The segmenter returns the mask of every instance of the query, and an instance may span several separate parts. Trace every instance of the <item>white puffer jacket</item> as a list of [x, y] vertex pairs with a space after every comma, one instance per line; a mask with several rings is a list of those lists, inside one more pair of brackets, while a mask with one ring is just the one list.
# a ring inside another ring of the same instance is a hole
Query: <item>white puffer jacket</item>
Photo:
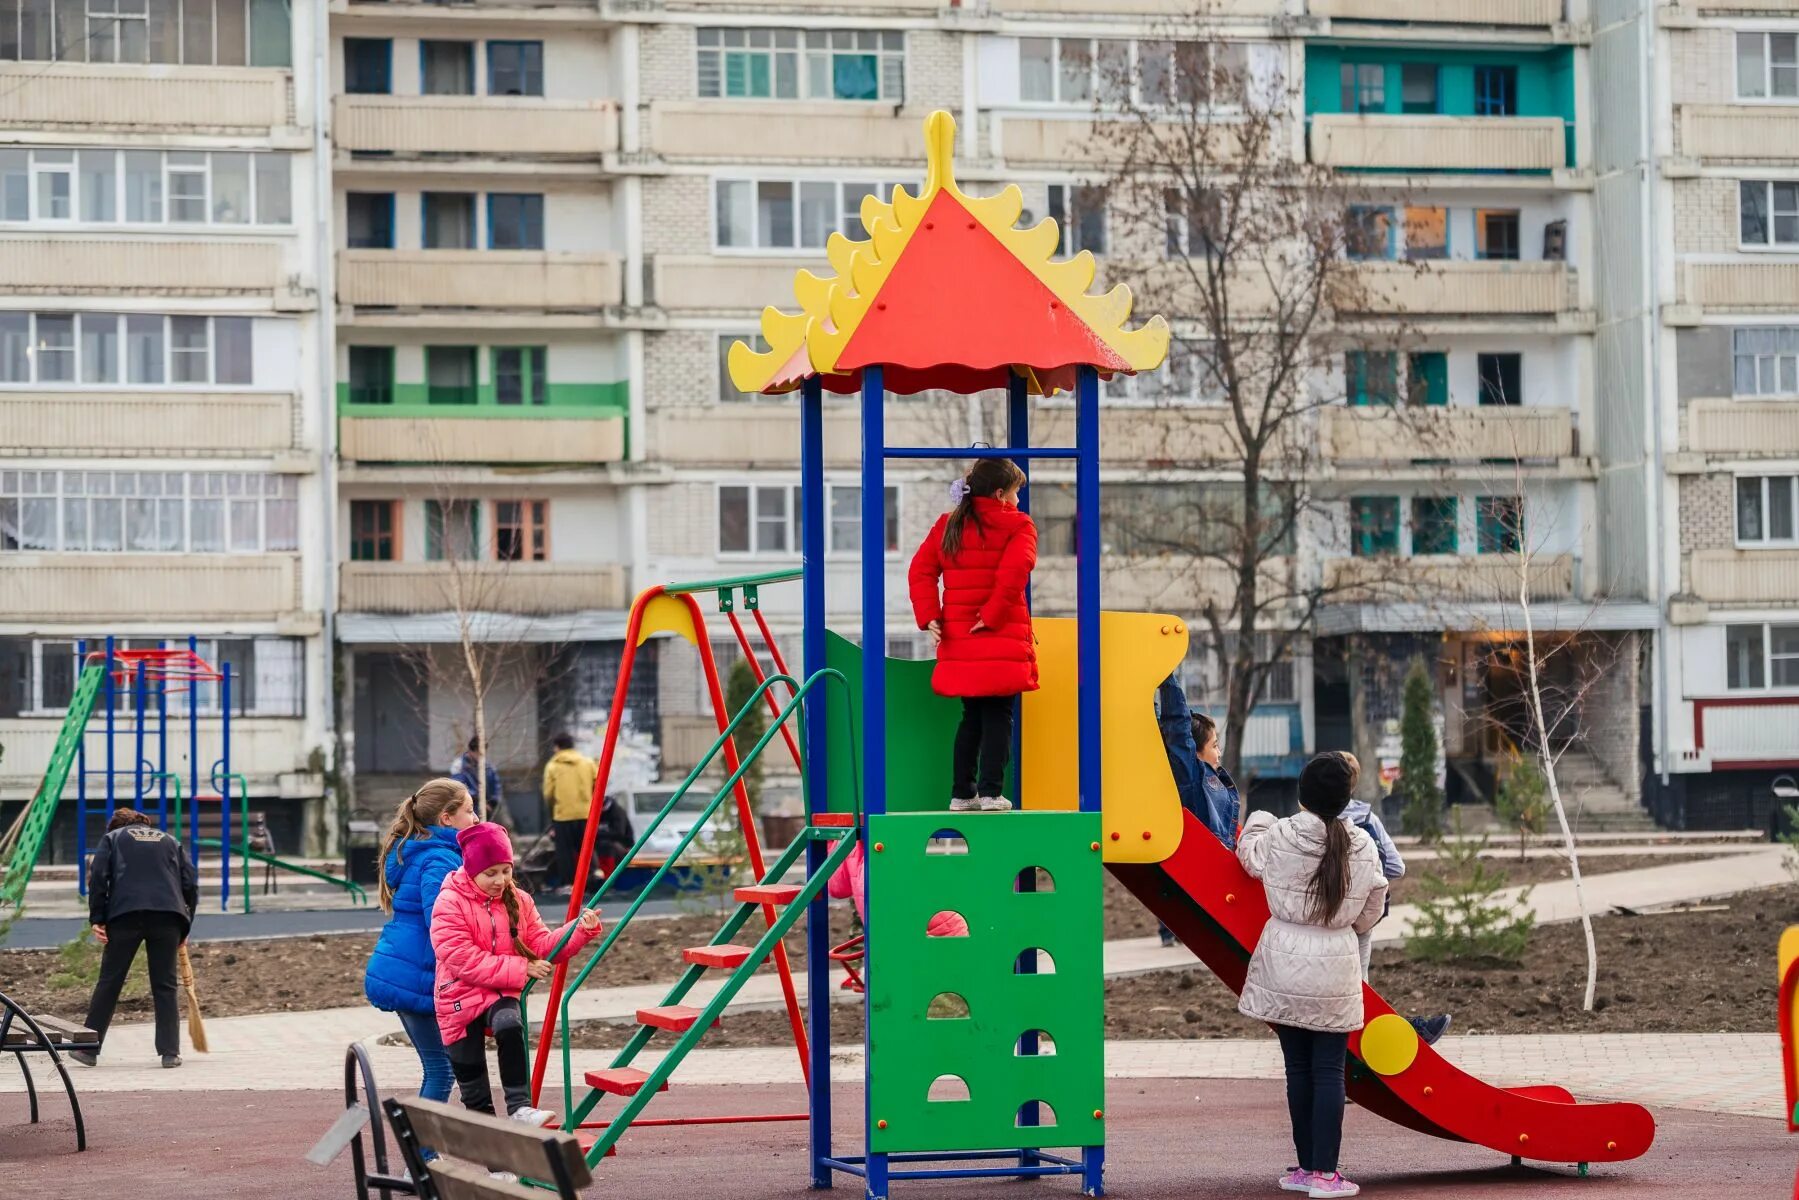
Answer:
[[1278, 821], [1266, 811], [1253, 814], [1244, 827], [1236, 852], [1246, 872], [1264, 883], [1271, 915], [1254, 950], [1238, 1007], [1244, 1015], [1272, 1023], [1325, 1032], [1350, 1032], [1363, 1026], [1362, 975], [1356, 934], [1369, 931], [1381, 919], [1387, 886], [1374, 842], [1361, 830], [1341, 823], [1351, 840], [1349, 889], [1333, 918], [1321, 924], [1312, 920], [1311, 882], [1325, 847], [1325, 822], [1303, 809], [1298, 814]]

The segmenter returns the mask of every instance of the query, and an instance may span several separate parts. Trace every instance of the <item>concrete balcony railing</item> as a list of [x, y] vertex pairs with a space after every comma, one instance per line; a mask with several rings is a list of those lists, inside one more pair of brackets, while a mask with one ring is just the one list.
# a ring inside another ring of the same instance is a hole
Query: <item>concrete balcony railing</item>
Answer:
[[1708, 602], [1726, 604], [1767, 604], [1790, 605], [1799, 594], [1799, 550], [1698, 550], [1691, 555], [1689, 567], [1690, 589], [1697, 597]]
[[[1079, 115], [1067, 117], [1008, 115], [996, 119], [995, 150], [1009, 166], [1058, 165], [1079, 162], [1117, 162], [1130, 150], [1133, 139], [1127, 117], [1106, 122]], [[1206, 154], [1211, 161], [1229, 161], [1238, 157], [1242, 148], [1232, 126], [1220, 125], [1205, 130], [1211, 145]], [[1175, 141], [1188, 136], [1190, 131], [1173, 126], [1165, 126], [1160, 135]]]
[[[1163, 407], [1101, 407], [1101, 460], [1110, 463], [1187, 465], [1191, 463], [1239, 462], [1241, 454], [1230, 409], [1222, 405], [1174, 405]], [[1032, 418], [1032, 440], [1033, 445], [1074, 446], [1074, 412], [1070, 405], [1058, 405], [1052, 408], [1039, 408]]]
[[[1436, 600], [1464, 602], [1516, 602], [1521, 568], [1520, 556], [1504, 554], [1497, 555], [1342, 558], [1326, 562], [1326, 585], [1336, 593], [1336, 599], [1358, 602], [1403, 602], [1427, 605]], [[1531, 598], [1544, 601], [1572, 599], [1574, 591], [1574, 565], [1572, 555], [1534, 555], [1529, 564]]]
[[823, 257], [698, 256], [657, 254], [651, 260], [651, 296], [646, 299], [654, 306], [671, 310], [759, 311], [769, 305], [792, 307], [794, 272], [805, 267], [823, 275], [830, 271]]
[[1325, 114], [1310, 117], [1310, 153], [1313, 163], [1335, 167], [1422, 171], [1443, 170], [1466, 171], [1550, 171], [1567, 165], [1564, 123], [1560, 118]]
[[273, 620], [300, 610], [298, 556], [285, 554], [238, 555], [122, 553], [9, 553], [0, 560], [0, 620], [41, 620], [45, 614], [55, 614], [58, 620], [109, 621], [126, 612], [141, 620]]
[[1679, 114], [1680, 153], [1688, 158], [1749, 162], [1799, 159], [1799, 126], [1789, 108], [1761, 106], [1688, 106], [1681, 107]]
[[1358, 264], [1356, 270], [1343, 276], [1334, 298], [1339, 308], [1348, 313], [1412, 316], [1552, 315], [1575, 309], [1575, 273], [1562, 262], [1482, 261], [1441, 261], [1424, 265], [1386, 262]]
[[[914, 172], [925, 151], [920, 115], [897, 111], [892, 104], [702, 100], [654, 102], [650, 108], [649, 149], [666, 160], [733, 160], [750, 156], [827, 161], [832, 163], [871, 162], [906, 164]], [[770, 143], [769, 130], [780, 129], [779, 142]]]
[[1308, 11], [1315, 16], [1367, 20], [1425, 23], [1530, 26], [1552, 25], [1563, 20], [1563, 0], [1308, 0]]
[[[797, 468], [799, 461], [799, 408], [796, 397], [723, 405], [662, 409], [648, 415], [650, 453], [654, 460], [685, 466], [726, 465], [736, 468]], [[940, 445], [966, 439], [966, 416], [926, 401], [911, 403], [896, 400], [886, 407], [885, 426], [889, 445]], [[826, 398], [824, 450], [826, 465], [844, 467], [856, 466], [861, 460], [859, 413], [853, 401], [839, 402]]]
[[1790, 311], [1794, 306], [1794, 297], [1799, 295], [1799, 262], [1746, 260], [1724, 263], [1687, 263], [1680, 266], [1685, 281], [1681, 293], [1684, 303], [1709, 310], [1769, 310]]
[[293, 125], [289, 96], [291, 73], [285, 70], [231, 67], [95, 65], [66, 63], [0, 62], [0, 127], [88, 131], [268, 134], [271, 130]]
[[338, 301], [361, 307], [563, 310], [596, 310], [622, 302], [621, 264], [615, 254], [545, 251], [371, 250], [338, 251]]
[[558, 157], [596, 157], [619, 147], [619, 111], [616, 102], [547, 100], [529, 97], [341, 95], [335, 99], [335, 141], [338, 147], [352, 151]]
[[55, 452], [90, 454], [102, 451], [123, 456], [196, 452], [269, 454], [295, 449], [295, 403], [292, 394], [105, 392], [24, 394], [0, 392], [0, 454]]
[[421, 614], [463, 611], [537, 615], [623, 609], [628, 603], [625, 568], [615, 564], [573, 564], [538, 562], [347, 562], [340, 565], [340, 608], [349, 613]]
[[273, 242], [236, 239], [82, 237], [33, 235], [0, 237], [0, 290], [16, 289], [58, 295], [112, 294], [138, 292], [185, 297], [262, 295], [285, 299], [287, 289], [283, 278], [281, 247]]
[[[308, 773], [308, 758], [314, 746], [306, 740], [306, 723], [302, 718], [234, 717], [231, 722], [232, 756], [234, 768], [247, 771], [253, 780]], [[0, 760], [0, 800], [27, 799], [34, 795], [46, 772], [63, 721], [60, 715], [0, 720], [0, 743], [6, 746], [5, 760]], [[171, 746], [187, 747], [189, 738], [185, 696], [171, 696], [168, 735]], [[104, 724], [97, 716], [86, 729], [89, 763], [104, 762]], [[217, 746], [219, 736], [219, 718], [201, 715], [199, 735], [202, 746]], [[72, 772], [63, 795], [72, 798], [77, 790]], [[186, 793], [189, 779], [182, 768], [182, 791]]]
[[1457, 460], [1530, 459], [1563, 459], [1575, 454], [1572, 412], [1568, 408], [1511, 406], [1390, 408], [1373, 406], [1334, 408], [1325, 411], [1326, 454], [1337, 462], [1401, 462], [1423, 459]]
[[1686, 412], [1686, 429], [1682, 448], [1706, 454], [1791, 457], [1799, 454], [1799, 406], [1789, 401], [1741, 401], [1719, 398], [1703, 398], [1689, 402]]
[[[1221, 562], [1189, 556], [1168, 555], [1152, 557], [1107, 557], [1101, 568], [1101, 594], [1103, 607], [1133, 611], [1164, 612], [1179, 616], [1199, 613], [1209, 599], [1228, 609], [1235, 584], [1234, 576]], [[1032, 578], [1033, 610], [1043, 615], [1072, 615], [1076, 606], [1076, 569], [1073, 557], [1042, 556]], [[1273, 558], [1262, 564], [1269, 590], [1277, 592], [1287, 587], [1291, 563], [1287, 558]]]
[[[992, 9], [999, 14], [1064, 14], [1094, 16], [1155, 16], [1171, 18], [1190, 17], [1194, 12], [1193, 0], [993, 0]], [[1231, 0], [1230, 13], [1234, 16], [1269, 16], [1286, 12], [1286, 0]]]
[[597, 416], [592, 418], [539, 416], [534, 413], [524, 417], [471, 418], [448, 416], [412, 416], [341, 417], [339, 421], [339, 452], [347, 460], [370, 462], [525, 464], [530, 463], [601, 464], [624, 460], [624, 418], [615, 416]]

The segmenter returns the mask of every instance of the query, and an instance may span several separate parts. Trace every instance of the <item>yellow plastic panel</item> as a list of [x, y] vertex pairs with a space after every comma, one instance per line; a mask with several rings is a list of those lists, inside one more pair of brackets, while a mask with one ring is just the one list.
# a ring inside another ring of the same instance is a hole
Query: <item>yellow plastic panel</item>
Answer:
[[[1160, 862], [1175, 851], [1182, 833], [1181, 806], [1154, 712], [1155, 689], [1184, 659], [1189, 641], [1185, 621], [1166, 615], [1106, 611], [1100, 615], [1101, 638], [1103, 849], [1106, 862]], [[1078, 808], [1079, 753], [1075, 620], [1066, 618], [1036, 618], [1040, 689], [1024, 695], [1021, 738], [1022, 807], [1029, 809], [1073, 810]]]
[[693, 622], [691, 611], [684, 599], [666, 594], [659, 594], [651, 598], [645, 607], [641, 621], [638, 641], [639, 645], [660, 633], [675, 633], [697, 646], [697, 635]]

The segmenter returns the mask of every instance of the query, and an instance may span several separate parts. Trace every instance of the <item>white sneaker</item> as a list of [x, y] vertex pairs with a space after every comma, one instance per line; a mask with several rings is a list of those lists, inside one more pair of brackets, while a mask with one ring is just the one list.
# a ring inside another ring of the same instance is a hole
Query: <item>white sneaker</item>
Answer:
[[1009, 811], [1013, 808], [1012, 801], [1002, 796], [982, 797], [977, 801], [980, 811], [993, 812], [1000, 812]]
[[982, 803], [976, 798], [971, 797], [967, 798], [951, 798], [948, 811], [955, 812], [966, 812], [981, 811]]
[[520, 1180], [516, 1174], [506, 1171], [493, 1171], [488, 1174], [489, 1178], [498, 1182], [507, 1183], [518, 1183]]
[[509, 1114], [509, 1119], [525, 1124], [537, 1127], [547, 1127], [557, 1122], [558, 1114], [553, 1111], [532, 1107], [524, 1107]]

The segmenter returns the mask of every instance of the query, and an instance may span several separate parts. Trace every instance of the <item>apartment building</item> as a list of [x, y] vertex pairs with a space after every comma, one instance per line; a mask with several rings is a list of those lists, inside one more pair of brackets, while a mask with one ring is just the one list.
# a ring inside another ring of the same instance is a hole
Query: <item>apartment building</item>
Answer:
[[[278, 849], [290, 850], [326, 829], [324, 773], [331, 758], [326, 612], [330, 557], [323, 542], [328, 439], [320, 404], [332, 331], [322, 302], [320, 108], [323, 101], [309, 68], [320, 30], [279, 0], [114, 4], [12, 0], [0, 5], [0, 745], [0, 802], [29, 799], [42, 776], [78, 671], [77, 644], [152, 646], [194, 635], [205, 658], [233, 664], [233, 769], [247, 772], [251, 807], [267, 813]], [[206, 684], [198, 697], [201, 792], [219, 754], [219, 690]], [[171, 768], [188, 779], [187, 697], [169, 699]], [[66, 852], [74, 827], [67, 816], [55, 831]], [[99, 767], [98, 733], [90, 733], [89, 767]], [[132, 732], [123, 724], [118, 745], [128, 762]], [[117, 800], [134, 802], [128, 774]]]

